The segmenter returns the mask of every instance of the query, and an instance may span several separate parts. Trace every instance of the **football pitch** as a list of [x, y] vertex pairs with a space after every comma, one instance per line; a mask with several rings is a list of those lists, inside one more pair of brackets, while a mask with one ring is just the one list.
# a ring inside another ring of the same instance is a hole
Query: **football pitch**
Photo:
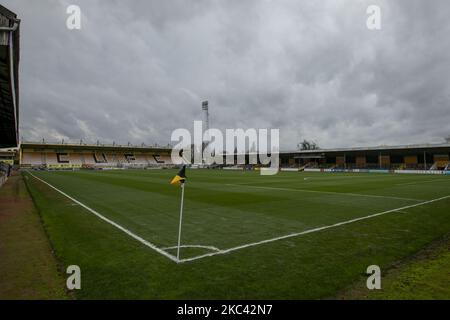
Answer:
[[359, 281], [365, 281], [366, 267], [374, 264], [387, 268], [416, 252], [432, 241], [450, 233], [450, 176], [348, 173], [314, 173], [282, 172], [273, 176], [261, 176], [257, 171], [187, 170], [180, 261], [176, 258], [181, 188], [168, 184], [176, 170], [112, 170], [61, 172], [32, 171], [23, 173], [30, 192], [39, 211], [54, 251], [63, 268], [72, 264], [79, 265], [82, 271], [83, 287], [76, 295], [81, 298], [203, 298], [210, 299], [243, 298], [328, 298]]

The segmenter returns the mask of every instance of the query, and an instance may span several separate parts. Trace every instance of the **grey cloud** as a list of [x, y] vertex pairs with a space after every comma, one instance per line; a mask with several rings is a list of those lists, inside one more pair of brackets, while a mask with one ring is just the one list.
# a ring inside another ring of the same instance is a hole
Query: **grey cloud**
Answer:
[[[323, 147], [430, 142], [439, 142], [450, 133], [449, 94], [450, 49], [448, 16], [450, 5], [446, 0], [428, 2], [421, 0], [406, 1], [396, 0], [347, 1], [171, 0], [134, 1], [81, 0], [73, 1], [41, 0], [8, 0], [3, 3], [22, 18], [21, 102], [21, 135], [26, 139], [77, 139], [140, 143], [168, 143], [173, 129], [180, 127], [192, 128], [192, 121], [202, 118], [200, 104], [203, 99], [209, 99], [211, 107], [211, 124], [220, 129], [242, 127], [280, 128], [283, 149], [292, 149], [301, 138], [313, 139]], [[65, 28], [66, 6], [73, 3], [80, 5], [83, 14], [81, 31], [70, 31]], [[382, 10], [382, 31], [369, 31], [366, 27], [366, 7], [371, 4], [379, 4]]]

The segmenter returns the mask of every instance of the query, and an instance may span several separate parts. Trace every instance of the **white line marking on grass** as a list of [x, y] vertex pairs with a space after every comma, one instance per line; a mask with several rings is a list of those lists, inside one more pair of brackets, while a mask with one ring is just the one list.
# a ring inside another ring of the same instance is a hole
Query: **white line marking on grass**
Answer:
[[313, 180], [334, 180], [345, 179], [364, 178], [376, 178], [385, 177], [383, 176], [374, 176], [370, 175], [364, 176], [338, 176], [339, 173], [335, 175], [325, 176], [314, 176], [312, 175], [308, 177], [313, 178], [315, 179]]
[[415, 201], [425, 201], [422, 199], [417, 199], [400, 197], [384, 196], [380, 195], [364, 194], [351, 193], [339, 192], [326, 191], [322, 191], [303, 189], [284, 188], [280, 187], [273, 187], [255, 186], [243, 184], [228, 184], [226, 185], [233, 186], [240, 186], [252, 188], [272, 190], [291, 191], [311, 193], [315, 193], [334, 194], [339, 195], [356, 196], [363, 197], [382, 198], [402, 200]]
[[[197, 245], [181, 245], [180, 248], [200, 248], [207, 249], [213, 251], [220, 252], [221, 250], [213, 246]], [[170, 246], [172, 247], [168, 247], [160, 248], [163, 250], [167, 250], [176, 249], [179, 247], [177, 246]]]
[[164, 251], [153, 244], [144, 239], [118, 224], [111, 220], [105, 217], [96, 211], [77, 200], [60, 190], [44, 180], [27, 171], [31, 176], [52, 188], [66, 197], [84, 208], [99, 218], [115, 227], [141, 243], [173, 261], [178, 263], [180, 261], [176, 257]]
[[425, 183], [438, 182], [443, 182], [441, 181], [449, 182], [450, 180], [449, 178], [449, 180], [439, 179], [436, 179], [432, 180], [418, 181], [406, 183], [396, 184], [398, 186], [409, 185], [413, 185]]
[[276, 241], [299, 236], [324, 230], [337, 227], [355, 222], [364, 220], [369, 219], [383, 215], [394, 212], [398, 212], [407, 209], [425, 205], [428, 204], [450, 198], [450, 195], [435, 199], [434, 199], [411, 205], [385, 211], [377, 213], [362, 217], [356, 218], [349, 220], [341, 222], [304, 231], [290, 234], [257, 242], [245, 244], [240, 246], [230, 248], [211, 253], [206, 254], [190, 258], [182, 259], [180, 261], [181, 263], [188, 262], [204, 258], [221, 254], [224, 254], [242, 249]]

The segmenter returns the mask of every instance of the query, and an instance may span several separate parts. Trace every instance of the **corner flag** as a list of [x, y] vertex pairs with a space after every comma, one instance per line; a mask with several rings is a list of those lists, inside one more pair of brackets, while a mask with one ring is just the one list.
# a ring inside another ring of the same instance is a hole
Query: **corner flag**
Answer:
[[184, 164], [183, 166], [175, 177], [171, 180], [170, 184], [179, 185], [183, 184], [185, 182], [186, 178], [185, 171], [186, 167]]

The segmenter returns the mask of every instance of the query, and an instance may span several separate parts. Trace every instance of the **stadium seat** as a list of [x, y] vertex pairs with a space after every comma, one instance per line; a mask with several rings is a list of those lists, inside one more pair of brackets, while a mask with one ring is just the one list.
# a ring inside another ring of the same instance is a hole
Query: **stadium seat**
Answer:
[[23, 152], [22, 157], [21, 164], [29, 166], [36, 166], [43, 165], [44, 163], [42, 157], [42, 153], [38, 152]]

